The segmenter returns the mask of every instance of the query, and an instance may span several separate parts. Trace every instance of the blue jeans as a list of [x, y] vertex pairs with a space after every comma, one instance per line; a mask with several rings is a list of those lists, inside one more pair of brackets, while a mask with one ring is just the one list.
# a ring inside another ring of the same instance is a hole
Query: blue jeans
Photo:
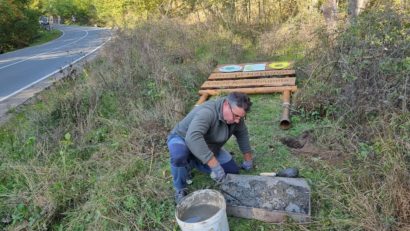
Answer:
[[[167, 143], [170, 154], [170, 159], [171, 173], [173, 177], [173, 185], [176, 191], [181, 190], [187, 187], [187, 180], [189, 173], [192, 168], [196, 168], [200, 171], [207, 174], [211, 173], [210, 167], [206, 164], [202, 164], [202, 162], [191, 153], [185, 142], [183, 138], [176, 134], [170, 134], [168, 137]], [[239, 168], [233, 159], [230, 153], [223, 148], [221, 148], [219, 152], [215, 156], [219, 162], [226, 173], [237, 174], [239, 173]]]

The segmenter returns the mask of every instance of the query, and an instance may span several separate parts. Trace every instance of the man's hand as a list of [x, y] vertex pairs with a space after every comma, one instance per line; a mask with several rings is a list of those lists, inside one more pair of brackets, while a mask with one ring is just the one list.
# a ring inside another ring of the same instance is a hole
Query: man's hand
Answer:
[[253, 160], [246, 160], [241, 164], [241, 168], [245, 170], [251, 170], [253, 167]]
[[216, 166], [212, 167], [211, 168], [211, 173], [210, 175], [212, 179], [218, 183], [220, 183], [224, 180], [226, 175], [224, 170], [219, 163]]
[[251, 170], [253, 167], [253, 158], [251, 153], [249, 151], [248, 153], [244, 153], [244, 160], [240, 167], [245, 170]]

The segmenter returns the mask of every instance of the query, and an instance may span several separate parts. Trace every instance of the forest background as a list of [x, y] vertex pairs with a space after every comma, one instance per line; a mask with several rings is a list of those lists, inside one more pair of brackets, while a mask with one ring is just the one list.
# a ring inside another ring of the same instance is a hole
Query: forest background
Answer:
[[[322, 11], [329, 20], [336, 20], [334, 16], [348, 13], [352, 16], [356, 15], [363, 9], [369, 0], [361, 0], [341, 1], [331, 0], [325, 1], [315, 0], [301, 1], [295, 0], [283, 1], [255, 0], [208, 0], [204, 1], [188, 0], [183, 1], [173, 0], [115, 0], [111, 1], [105, 0], [2, 0], [0, 4], [0, 53], [13, 49], [28, 46], [38, 35], [39, 25], [38, 20], [41, 15], [60, 17], [63, 24], [74, 24], [128, 28], [133, 27], [139, 22], [159, 17], [193, 17], [197, 20], [209, 19], [210, 15], [218, 19], [227, 26], [235, 26], [237, 31], [241, 31], [242, 23], [244, 27], [251, 26], [255, 30], [266, 28], [270, 25], [284, 22], [309, 8], [311, 11], [318, 10]], [[394, 3], [405, 5], [407, 1], [398, 0]], [[376, 4], [377, 1], [373, 1], [368, 4]]]
[[[165, 137], [174, 124], [191, 109], [197, 98], [198, 88], [218, 64], [270, 61], [294, 61], [299, 91], [292, 96], [292, 128], [286, 131], [278, 129], [276, 115], [280, 115], [281, 103], [279, 96], [252, 96], [254, 106], [247, 120], [256, 157], [256, 169], [249, 174], [257, 174], [261, 171], [273, 171], [290, 166], [298, 167], [312, 188], [312, 222], [299, 225], [290, 220], [280, 225], [229, 217], [230, 229], [238, 230], [410, 230], [410, 224], [410, 99], [410, 6], [407, 0], [325, 0], [206, 0], [202, 1], [186, 0], [151, 1], [127, 0], [82, 1], [2, 0], [0, 4], [0, 44], [2, 52], [30, 45], [39, 32], [38, 16], [60, 16], [65, 24], [73, 24], [112, 27], [113, 37], [96, 58], [81, 70], [71, 69], [65, 78], [24, 105], [10, 111], [11, 119], [0, 126], [0, 230], [178, 230], [174, 215], [173, 193]], [[208, 188], [212, 184], [209, 177], [196, 173], [192, 189]], [[293, 138], [304, 143], [289, 148], [284, 141]], [[228, 148], [237, 153], [234, 143], [230, 142]]]

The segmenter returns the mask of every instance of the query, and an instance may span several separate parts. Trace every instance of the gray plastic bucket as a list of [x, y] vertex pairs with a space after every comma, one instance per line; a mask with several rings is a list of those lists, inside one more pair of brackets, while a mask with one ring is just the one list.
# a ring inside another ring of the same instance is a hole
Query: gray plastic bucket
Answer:
[[177, 205], [175, 214], [177, 222], [180, 227], [182, 231], [229, 231], [229, 228], [226, 211], [226, 203], [224, 197], [219, 191], [208, 189], [193, 192], [182, 199], [180, 203]]

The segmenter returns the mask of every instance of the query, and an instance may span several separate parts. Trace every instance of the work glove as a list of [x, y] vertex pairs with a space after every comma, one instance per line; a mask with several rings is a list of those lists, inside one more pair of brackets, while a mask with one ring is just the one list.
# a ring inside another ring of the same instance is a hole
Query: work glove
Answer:
[[252, 169], [253, 167], [253, 160], [246, 160], [241, 164], [241, 168], [248, 171]]
[[210, 175], [212, 179], [218, 183], [220, 183], [224, 180], [226, 175], [225, 176], [225, 172], [224, 170], [218, 162], [218, 165], [214, 167], [211, 167], [211, 173]]

